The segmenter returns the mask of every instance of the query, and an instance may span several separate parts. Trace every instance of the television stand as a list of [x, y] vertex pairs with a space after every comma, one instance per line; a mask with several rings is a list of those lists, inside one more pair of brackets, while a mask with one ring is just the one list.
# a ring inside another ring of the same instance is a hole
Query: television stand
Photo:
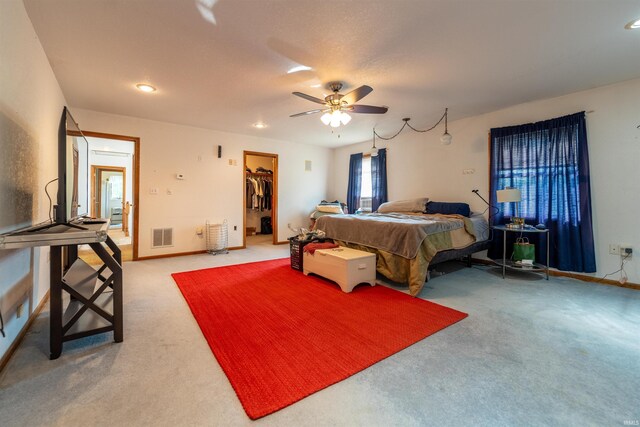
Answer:
[[[123, 281], [121, 251], [107, 234], [109, 223], [108, 219], [102, 223], [77, 225], [73, 224], [60, 224], [44, 227], [40, 225], [0, 236], [0, 249], [14, 249], [38, 246], [51, 246], [50, 275], [50, 359], [57, 359], [61, 354], [64, 342], [106, 332], [113, 331], [115, 342], [123, 342], [123, 299], [122, 295]], [[78, 257], [78, 245], [88, 244], [104, 264], [96, 270]]]

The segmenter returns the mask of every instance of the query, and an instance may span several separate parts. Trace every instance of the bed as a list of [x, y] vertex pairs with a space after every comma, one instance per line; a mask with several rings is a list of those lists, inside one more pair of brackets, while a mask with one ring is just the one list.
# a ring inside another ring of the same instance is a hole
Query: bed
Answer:
[[467, 256], [470, 262], [471, 254], [487, 249], [489, 245], [489, 226], [482, 215], [472, 215], [468, 217], [456, 214], [434, 214], [389, 212], [360, 215], [341, 215], [325, 216], [318, 218], [315, 229], [324, 231], [327, 237], [332, 239], [341, 245], [377, 254], [377, 271], [392, 281], [408, 284], [411, 296], [418, 295], [427, 279], [429, 267], [442, 262]]

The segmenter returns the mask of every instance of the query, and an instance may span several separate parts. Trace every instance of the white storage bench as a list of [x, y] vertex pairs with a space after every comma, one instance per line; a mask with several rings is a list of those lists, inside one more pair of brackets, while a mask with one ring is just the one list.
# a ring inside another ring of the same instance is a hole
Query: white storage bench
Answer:
[[355, 286], [361, 283], [367, 283], [375, 287], [376, 271], [376, 255], [372, 253], [366, 252], [344, 247], [329, 249], [319, 249], [312, 255], [307, 252], [303, 253], [303, 273], [306, 275], [313, 273], [336, 282], [344, 292], [348, 293], [352, 291]]

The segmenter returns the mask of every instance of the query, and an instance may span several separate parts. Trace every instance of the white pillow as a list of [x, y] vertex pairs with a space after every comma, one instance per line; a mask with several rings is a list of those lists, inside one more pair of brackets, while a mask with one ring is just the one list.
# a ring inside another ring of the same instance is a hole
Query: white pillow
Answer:
[[317, 205], [316, 210], [320, 212], [342, 214], [343, 212], [342, 208], [340, 204], [320, 204], [322, 205]]
[[429, 199], [425, 197], [423, 198], [418, 198], [398, 201], [388, 202], [384, 203], [380, 205], [377, 211], [379, 213], [404, 212], [424, 212], [426, 204]]

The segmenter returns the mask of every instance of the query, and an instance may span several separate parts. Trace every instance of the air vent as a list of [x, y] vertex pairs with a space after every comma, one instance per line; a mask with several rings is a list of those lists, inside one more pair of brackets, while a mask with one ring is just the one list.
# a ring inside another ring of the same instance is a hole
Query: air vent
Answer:
[[372, 198], [370, 197], [361, 197], [360, 200], [360, 209], [365, 212], [371, 212], [372, 210]]
[[173, 246], [173, 228], [157, 228], [152, 230], [152, 248], [157, 248], [168, 247]]

